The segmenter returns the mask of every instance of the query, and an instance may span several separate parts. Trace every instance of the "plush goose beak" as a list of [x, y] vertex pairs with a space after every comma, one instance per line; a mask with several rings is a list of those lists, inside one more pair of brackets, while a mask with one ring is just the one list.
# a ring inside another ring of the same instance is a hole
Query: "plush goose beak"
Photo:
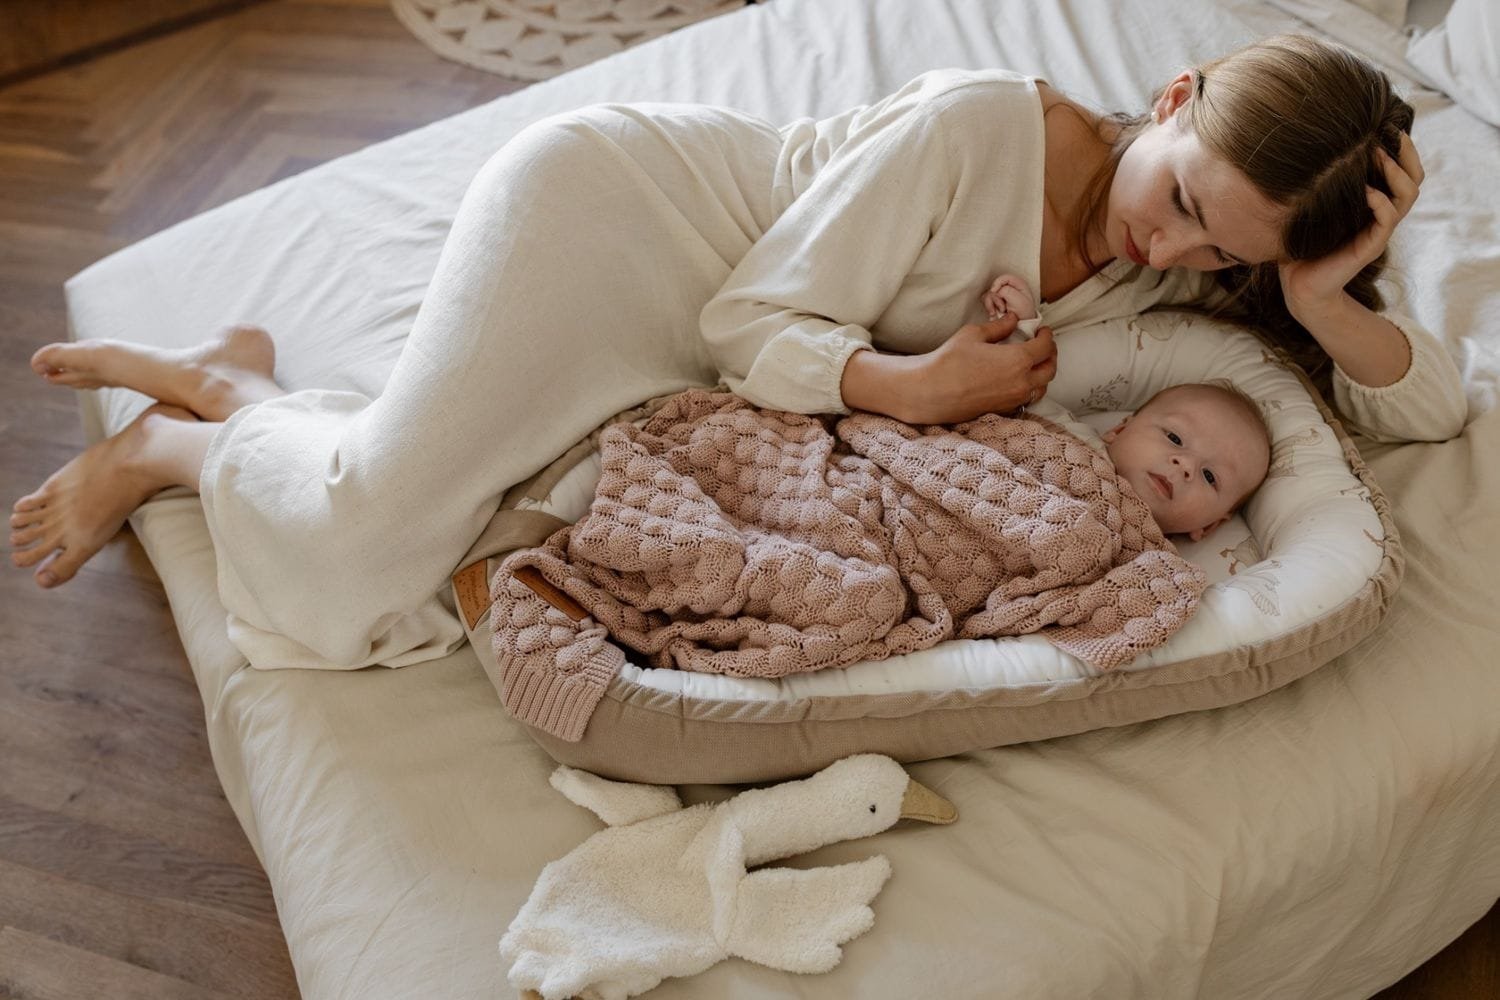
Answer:
[[956, 808], [951, 802], [912, 779], [908, 784], [902, 802], [900, 816], [904, 818], [945, 825], [953, 822], [959, 817]]

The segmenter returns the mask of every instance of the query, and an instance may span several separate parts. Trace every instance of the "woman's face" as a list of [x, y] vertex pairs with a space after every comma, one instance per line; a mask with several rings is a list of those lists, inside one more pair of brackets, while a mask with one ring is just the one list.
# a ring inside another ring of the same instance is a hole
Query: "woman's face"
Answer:
[[1203, 271], [1280, 259], [1284, 210], [1258, 191], [1244, 174], [1206, 148], [1188, 124], [1186, 109], [1193, 82], [1186, 72], [1172, 82], [1152, 110], [1156, 118], [1124, 153], [1110, 188], [1106, 206], [1105, 233], [1110, 255], [1161, 270], [1180, 267]]

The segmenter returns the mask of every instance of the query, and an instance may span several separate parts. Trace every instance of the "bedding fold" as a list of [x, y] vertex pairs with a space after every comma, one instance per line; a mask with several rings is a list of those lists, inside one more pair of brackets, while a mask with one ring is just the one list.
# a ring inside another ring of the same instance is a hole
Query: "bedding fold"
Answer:
[[946, 639], [1044, 633], [1055, 645], [1105, 671], [1163, 642], [1189, 619], [1207, 583], [1203, 571], [1180, 556], [1105, 455], [1048, 420], [990, 415], [953, 427], [916, 427], [870, 413], [836, 420], [760, 409], [731, 394], [691, 390], [673, 398], [642, 426], [616, 425], [600, 436], [602, 472], [592, 505], [581, 521], [506, 559], [493, 583], [491, 618], [507, 708], [517, 717], [564, 739], [579, 740], [596, 703], [630, 647], [654, 666], [744, 677], [783, 677], [929, 648]]

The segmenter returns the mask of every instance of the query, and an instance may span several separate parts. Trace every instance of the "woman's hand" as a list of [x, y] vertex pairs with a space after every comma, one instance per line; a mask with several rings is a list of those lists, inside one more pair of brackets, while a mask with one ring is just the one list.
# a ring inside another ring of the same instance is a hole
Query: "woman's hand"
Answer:
[[963, 326], [938, 348], [912, 359], [914, 366], [905, 390], [907, 421], [913, 423], [952, 423], [972, 419], [987, 412], [1009, 413], [1040, 399], [1056, 372], [1056, 350], [1051, 329], [1043, 327], [1032, 340], [1014, 344], [1001, 343], [1016, 330], [1016, 315], [1008, 313], [997, 321]]
[[1319, 259], [1287, 262], [1280, 265], [1279, 274], [1286, 303], [1294, 318], [1312, 331], [1318, 324], [1318, 318], [1333, 313], [1342, 303], [1345, 285], [1384, 251], [1397, 225], [1410, 211], [1417, 198], [1424, 174], [1420, 159], [1410, 136], [1402, 134], [1399, 161], [1381, 149], [1376, 150], [1391, 193], [1389, 197], [1372, 187], [1366, 189], [1367, 200], [1375, 216], [1373, 223], [1342, 248]]

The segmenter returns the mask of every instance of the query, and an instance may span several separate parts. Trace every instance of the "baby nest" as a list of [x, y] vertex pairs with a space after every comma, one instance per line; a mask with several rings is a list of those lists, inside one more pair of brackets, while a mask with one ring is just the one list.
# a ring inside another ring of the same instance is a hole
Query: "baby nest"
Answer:
[[[1341, 425], [1299, 372], [1247, 331], [1197, 314], [1166, 311], [1076, 328], [1058, 338], [1059, 365], [1047, 396], [1101, 431], [1167, 385], [1226, 379], [1258, 401], [1273, 439], [1271, 466], [1266, 481], [1240, 513], [1201, 542], [1180, 541], [1179, 552], [1205, 569], [1211, 582], [1194, 617], [1164, 644], [1109, 672], [1096, 671], [1039, 635], [955, 641], [888, 659], [770, 680], [647, 668], [629, 661], [610, 682], [579, 741], [570, 742], [528, 725], [529, 733], [558, 762], [622, 780], [663, 784], [763, 781], [807, 774], [854, 753], [875, 752], [908, 762], [1232, 705], [1287, 684], [1349, 649], [1382, 621], [1401, 577], [1402, 555], [1387, 503]], [[525, 543], [517, 524], [543, 534], [586, 513], [599, 475], [598, 455], [583, 443], [548, 472], [519, 487], [454, 579], [455, 597], [478, 657], [499, 692], [506, 682], [492, 643], [487, 596], [505, 552]]]

